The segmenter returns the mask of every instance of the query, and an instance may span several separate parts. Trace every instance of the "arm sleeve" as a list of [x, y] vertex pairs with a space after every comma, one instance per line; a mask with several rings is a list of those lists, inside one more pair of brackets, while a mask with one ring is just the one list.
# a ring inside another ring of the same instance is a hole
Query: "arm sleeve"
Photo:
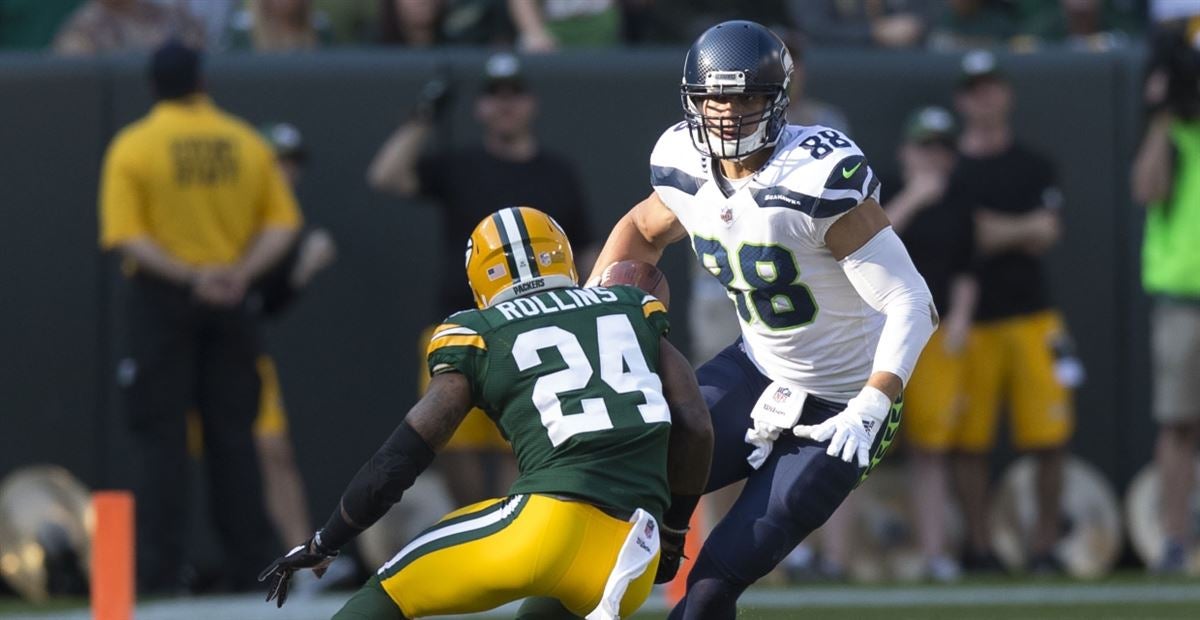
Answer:
[[100, 190], [99, 210], [100, 246], [104, 249], [110, 249], [132, 239], [148, 234], [148, 230], [144, 217], [144, 197], [134, 169], [134, 163], [130, 157], [130, 151], [119, 136], [110, 147], [104, 161]]
[[858, 294], [873, 308], [887, 316], [875, 354], [872, 372], [886, 371], [897, 375], [906, 386], [922, 350], [936, 328], [938, 318], [929, 289], [910, 258], [901, 241], [892, 228], [888, 227], [878, 233], [862, 247], [842, 260], [842, 267]]
[[344, 491], [338, 508], [333, 512], [320, 532], [321, 546], [330, 550], [337, 550], [384, 515], [392, 505], [399, 501], [404, 493], [433, 460], [435, 452], [406, 421], [402, 421], [369, 461], [362, 466]]

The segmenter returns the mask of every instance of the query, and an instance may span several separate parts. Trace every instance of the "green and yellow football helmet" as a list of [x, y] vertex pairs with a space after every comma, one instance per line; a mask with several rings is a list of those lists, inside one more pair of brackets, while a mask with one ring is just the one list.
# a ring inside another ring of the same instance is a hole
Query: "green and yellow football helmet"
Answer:
[[466, 256], [466, 267], [468, 280], [478, 307], [484, 308], [519, 295], [539, 290], [577, 285], [578, 279], [570, 243], [562, 229], [550, 216], [534, 208], [520, 206], [504, 208], [485, 218], [476, 226], [468, 241]]

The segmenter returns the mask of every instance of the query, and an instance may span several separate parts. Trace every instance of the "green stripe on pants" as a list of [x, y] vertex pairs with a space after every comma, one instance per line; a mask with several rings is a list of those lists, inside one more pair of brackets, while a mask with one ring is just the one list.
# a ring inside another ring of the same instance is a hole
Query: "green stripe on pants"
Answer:
[[376, 573], [384, 580], [389, 579], [414, 561], [430, 553], [483, 538], [503, 530], [517, 518], [528, 503], [530, 495], [517, 495], [477, 513], [470, 519], [455, 518], [453, 523], [447, 522], [437, 524], [411, 542], [387, 564]]

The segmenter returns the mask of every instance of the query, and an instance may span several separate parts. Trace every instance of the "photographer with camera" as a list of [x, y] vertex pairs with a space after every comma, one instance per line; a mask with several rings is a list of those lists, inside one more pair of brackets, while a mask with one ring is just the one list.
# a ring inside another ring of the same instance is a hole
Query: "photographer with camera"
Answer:
[[[400, 126], [381, 147], [367, 171], [368, 182], [374, 189], [403, 198], [423, 197], [433, 200], [444, 214], [442, 231], [443, 269], [461, 269], [464, 248], [462, 240], [469, 237], [476, 222], [505, 206], [532, 205], [555, 219], [575, 244], [579, 271], [589, 272], [594, 253], [584, 194], [573, 163], [541, 147], [533, 130], [539, 100], [529, 89], [516, 55], [498, 52], [486, 60], [483, 88], [474, 102], [474, 116], [482, 127], [482, 141], [480, 145], [422, 153], [450, 107], [451, 92], [444, 76], [428, 82], [410, 119]], [[483, 412], [475, 408], [468, 416], [438, 459], [455, 503], [463, 505], [505, 494], [516, 473], [516, 465], [509, 446]], [[438, 304], [430, 323], [456, 311], [475, 307], [470, 290], [459, 278], [442, 278]], [[433, 323], [419, 342], [422, 360]], [[430, 377], [423, 371], [420, 385], [426, 386]]]
[[1154, 459], [1162, 480], [1162, 523], [1167, 539], [1154, 571], [1168, 574], [1185, 572], [1192, 533], [1189, 515], [1195, 481], [1194, 460], [1200, 440], [1200, 385], [1195, 380], [1200, 374], [1200, 52], [1192, 46], [1193, 35], [1184, 24], [1165, 25], [1155, 38], [1144, 93], [1148, 116], [1147, 129], [1133, 164], [1132, 185], [1134, 201], [1145, 205], [1147, 213], [1143, 247], [1143, 287], [1154, 300], [1151, 318], [1152, 338], [1153, 414], [1160, 427]]

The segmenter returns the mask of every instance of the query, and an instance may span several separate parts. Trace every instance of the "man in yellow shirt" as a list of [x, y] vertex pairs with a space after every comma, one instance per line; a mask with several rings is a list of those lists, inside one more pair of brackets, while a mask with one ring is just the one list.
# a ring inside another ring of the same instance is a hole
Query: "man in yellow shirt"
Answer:
[[247, 287], [281, 258], [293, 242], [301, 220], [294, 197], [274, 161], [274, 153], [253, 127], [221, 111], [203, 94], [199, 53], [170, 41], [153, 53], [149, 75], [157, 101], [150, 113], [117, 134], [105, 155], [99, 201], [100, 247], [121, 252], [130, 282], [125, 315], [128, 356], [119, 363], [118, 374], [136, 447], [139, 477], [136, 482], [139, 584], [143, 592], [172, 591], [180, 587], [187, 509], [186, 411], [194, 405], [199, 410], [204, 436], [212, 515], [226, 551], [229, 584], [237, 590], [254, 588], [257, 567], [273, 553], [271, 530], [264, 513], [262, 485], [251, 430], [258, 410], [260, 382], [256, 367], [259, 348], [256, 321], [244, 303]]

